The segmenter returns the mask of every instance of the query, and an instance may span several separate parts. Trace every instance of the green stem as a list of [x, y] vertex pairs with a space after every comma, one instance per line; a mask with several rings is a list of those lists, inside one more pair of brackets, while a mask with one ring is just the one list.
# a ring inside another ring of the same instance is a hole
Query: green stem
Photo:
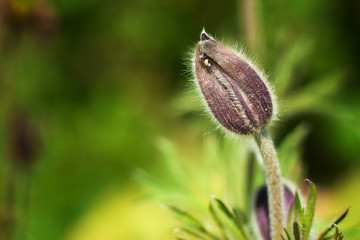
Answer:
[[283, 222], [284, 213], [283, 186], [281, 182], [281, 174], [280, 167], [276, 152], [275, 147], [271, 138], [269, 134], [265, 128], [261, 133], [255, 135], [255, 139], [259, 148], [261, 154], [263, 158], [266, 181], [268, 192], [269, 210], [271, 233], [271, 240], [280, 240], [284, 229]]

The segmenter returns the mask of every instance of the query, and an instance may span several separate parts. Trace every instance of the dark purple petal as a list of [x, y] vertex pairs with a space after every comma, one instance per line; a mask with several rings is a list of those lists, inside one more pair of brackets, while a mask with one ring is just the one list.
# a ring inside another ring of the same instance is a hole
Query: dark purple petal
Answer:
[[[267, 188], [265, 184], [257, 191], [255, 199], [255, 213], [258, 226], [262, 236], [263, 236], [264, 240], [271, 240], [270, 233], [270, 221], [269, 217], [268, 198]], [[289, 210], [291, 205], [294, 201], [295, 197], [294, 195], [289, 188], [285, 186], [284, 189], [284, 196], [285, 212], [285, 216], [288, 216]]]

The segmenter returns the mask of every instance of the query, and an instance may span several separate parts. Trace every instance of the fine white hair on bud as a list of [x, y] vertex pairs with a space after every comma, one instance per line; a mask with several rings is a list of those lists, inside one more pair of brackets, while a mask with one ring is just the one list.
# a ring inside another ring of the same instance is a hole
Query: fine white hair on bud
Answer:
[[215, 119], [224, 127], [231, 132], [238, 134], [247, 134], [258, 133], [274, 117], [275, 101], [271, 89], [266, 82], [265, 78], [246, 57], [239, 54], [230, 48], [219, 43], [215, 40], [203, 30], [200, 36], [200, 40], [195, 49], [194, 60], [195, 74], [199, 88], [206, 103]]

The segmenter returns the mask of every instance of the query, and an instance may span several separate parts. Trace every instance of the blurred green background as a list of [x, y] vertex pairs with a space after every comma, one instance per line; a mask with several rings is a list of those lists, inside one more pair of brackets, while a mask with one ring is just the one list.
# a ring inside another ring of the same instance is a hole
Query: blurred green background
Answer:
[[328, 216], [352, 204], [350, 218], [355, 219], [360, 210], [356, 205], [360, 199], [358, 188], [360, 181], [360, 58], [360, 1], [306, 0], [301, 1], [271, 0], [215, 1], [163, 0], [105, 1], [86, 0], [0, 0], [0, 7], [0, 154], [0, 213], [3, 239], [9, 239], [9, 228], [15, 228], [15, 239], [172, 239], [170, 215], [158, 209], [159, 203], [143, 199], [143, 190], [133, 177], [136, 169], [144, 169], [155, 175], [162, 175], [166, 170], [161, 163], [155, 140], [162, 135], [175, 143], [180, 153], [192, 160], [199, 156], [205, 132], [221, 136], [202, 113], [199, 102], [193, 100], [189, 55], [198, 40], [203, 26], [212, 35], [230, 44], [238, 43], [264, 68], [277, 93], [280, 104], [280, 117], [272, 128], [277, 143], [300, 123], [305, 122], [310, 130], [303, 143], [302, 156], [307, 177], [314, 181], [320, 189], [318, 216]]

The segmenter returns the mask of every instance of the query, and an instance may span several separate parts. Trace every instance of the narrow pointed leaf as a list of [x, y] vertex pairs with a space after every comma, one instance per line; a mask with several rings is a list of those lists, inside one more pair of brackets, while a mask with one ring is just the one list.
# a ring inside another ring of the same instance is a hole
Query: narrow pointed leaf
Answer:
[[249, 235], [250, 235], [246, 229], [245, 230], [245, 225], [247, 221], [243, 213], [237, 209], [234, 208], [233, 210], [234, 214], [234, 219], [235, 223], [245, 238], [246, 239], [250, 239]]
[[220, 239], [208, 231], [198, 219], [186, 212], [174, 206], [168, 205], [169, 209], [173, 211], [175, 213], [190, 225], [198, 231], [209, 237], [210, 239], [214, 240], [218, 240]]
[[308, 240], [309, 238], [310, 232], [312, 225], [313, 220], [315, 211], [316, 200], [317, 198], [317, 191], [315, 185], [310, 181], [309, 180], [310, 185], [309, 187], [309, 191], [308, 195], [307, 202], [304, 219], [303, 223], [304, 227], [304, 240]]
[[291, 227], [293, 214], [294, 206], [295, 203], [293, 202], [290, 207], [287, 220], [287, 228], [284, 230], [287, 232], [291, 232]]
[[241, 222], [245, 224], [246, 223], [248, 223], [248, 221], [247, 217], [244, 212], [243, 212], [237, 208], [233, 208], [234, 218], [238, 220], [237, 221]]
[[322, 230], [316, 239], [316, 240], [320, 240], [321, 239], [329, 232], [333, 229], [333, 227], [340, 223], [346, 216], [348, 214], [349, 208], [348, 208], [343, 212], [335, 219], [324, 229]]
[[332, 235], [328, 237], [323, 238], [322, 240], [337, 240], [339, 235], [338, 227], [337, 226], [333, 227], [335, 228], [335, 233]]
[[328, 237], [320, 239], [322, 240], [336, 240], [336, 238], [335, 234]]
[[216, 198], [214, 199], [217, 204], [218, 207], [228, 218], [233, 219], [233, 216], [231, 212], [230, 211], [223, 202], [219, 199]]
[[167, 205], [167, 207], [179, 216], [183, 218], [188, 221], [191, 225], [201, 228], [203, 228], [203, 226], [201, 222], [197, 219], [191, 215], [184, 211], [176, 207], [171, 205]]
[[301, 202], [298, 192], [296, 192], [295, 195], [295, 216], [294, 221], [301, 221], [302, 209]]
[[226, 232], [225, 227], [219, 216], [216, 212], [211, 203], [209, 205], [209, 209], [212, 216], [220, 231], [223, 239], [225, 240], [229, 240], [229, 239]]
[[[244, 222], [235, 218], [237, 217], [230, 212], [230, 211], [223, 202], [219, 199], [215, 198], [214, 200], [217, 205], [217, 206], [221, 212], [225, 214], [225, 215], [236, 227], [235, 233], [238, 235], [237, 233], [240, 233], [241, 237], [248, 239], [249, 234], [245, 231], [244, 224]], [[228, 227], [232, 229], [232, 227], [230, 226]]]
[[301, 240], [301, 235], [302, 227], [299, 222], [294, 222], [293, 227], [293, 232], [295, 240]]
[[197, 238], [195, 239], [206, 240], [206, 238], [202, 236], [198, 233], [196, 233], [196, 232], [186, 228], [180, 228], [180, 231], [182, 231], [193, 237]]
[[292, 240], [292, 239], [291, 235], [290, 235], [288, 230], [286, 229], [283, 230], [285, 231], [287, 238], [287, 240]]

